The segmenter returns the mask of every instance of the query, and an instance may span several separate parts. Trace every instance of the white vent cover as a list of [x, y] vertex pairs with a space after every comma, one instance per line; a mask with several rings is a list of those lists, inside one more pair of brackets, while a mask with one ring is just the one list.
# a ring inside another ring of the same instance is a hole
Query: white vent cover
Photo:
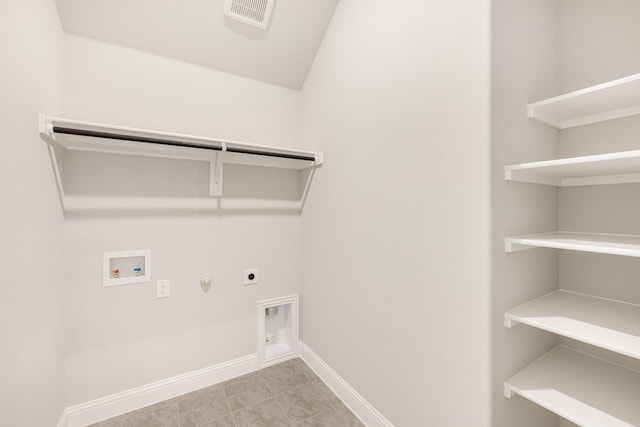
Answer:
[[275, 0], [225, 0], [225, 9], [224, 14], [232, 18], [249, 25], [263, 29], [267, 29], [269, 23]]

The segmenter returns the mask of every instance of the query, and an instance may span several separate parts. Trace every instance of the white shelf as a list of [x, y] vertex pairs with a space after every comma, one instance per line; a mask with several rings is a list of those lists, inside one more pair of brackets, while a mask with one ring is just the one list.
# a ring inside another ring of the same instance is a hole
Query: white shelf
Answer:
[[564, 129], [640, 114], [640, 73], [630, 76], [529, 104], [527, 108], [529, 117], [559, 129]]
[[622, 235], [587, 233], [580, 233], [559, 231], [557, 232], [506, 237], [505, 242], [505, 252], [513, 252], [535, 248], [551, 248], [598, 253], [625, 256], [640, 257], [640, 236], [630, 235]]
[[589, 185], [633, 183], [640, 183], [640, 150], [620, 152], [535, 162], [517, 164], [505, 166], [505, 180], [542, 184], [561, 187]]
[[[67, 210], [67, 204], [81, 204], [91, 200], [91, 198], [69, 200], [65, 195], [60, 164], [52, 145], [54, 144], [66, 150], [71, 150], [200, 161], [209, 163], [210, 174], [209, 187], [210, 196], [222, 197], [224, 165], [228, 164], [293, 169], [314, 169], [322, 165], [323, 161], [322, 153], [317, 152], [204, 137], [81, 121], [52, 117], [40, 114], [39, 129], [41, 137], [50, 145], [49, 150], [63, 207]], [[310, 185], [312, 174], [308, 174], [301, 198], [296, 204], [301, 207]], [[197, 206], [203, 208], [212, 207], [212, 203], [198, 201]], [[119, 206], [107, 200], [106, 205]], [[187, 205], [193, 205], [192, 200], [186, 200]]]
[[612, 351], [635, 358], [640, 359], [640, 306], [633, 304], [566, 291], [559, 290], [505, 312], [505, 326], [510, 328], [520, 323], [525, 324]]
[[176, 198], [146, 197], [142, 198], [124, 197], [65, 196], [64, 201], [64, 207], [66, 212], [117, 211], [180, 211], [197, 210], [201, 211], [250, 210], [260, 209], [296, 212], [302, 210], [303, 200], [244, 199], [226, 198]]
[[505, 396], [511, 398], [514, 393], [518, 394], [582, 427], [627, 427], [640, 426], [640, 411], [637, 406], [640, 401], [640, 373], [605, 361], [595, 357], [559, 346], [505, 382]]
[[[321, 154], [317, 152], [241, 142], [222, 139], [189, 135], [67, 119], [40, 115], [40, 132], [44, 137], [56, 142], [66, 149], [74, 150], [171, 158], [210, 161], [213, 154], [224, 154], [224, 163], [298, 169], [306, 168], [321, 163]], [[64, 132], [77, 132], [77, 134]]]

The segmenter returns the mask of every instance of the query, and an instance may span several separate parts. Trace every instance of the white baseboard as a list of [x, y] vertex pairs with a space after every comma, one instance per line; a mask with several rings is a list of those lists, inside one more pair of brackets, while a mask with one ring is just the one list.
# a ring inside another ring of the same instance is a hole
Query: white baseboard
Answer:
[[152, 383], [146, 385], [66, 408], [63, 413], [58, 423], [58, 427], [82, 427], [184, 394], [206, 387], [255, 371], [259, 368], [258, 354], [254, 354], [226, 362]]
[[303, 342], [301, 341], [299, 345], [299, 352], [301, 357], [305, 362], [327, 385], [364, 424], [369, 427], [394, 427], [392, 423], [390, 422], [381, 414], [354, 389], [332, 369], [314, 352]]
[[[247, 356], [145, 385], [66, 408], [59, 421], [57, 427], [82, 427], [132, 411], [243, 375], [260, 369], [258, 353]], [[367, 427], [395, 427], [301, 340], [298, 347], [299, 355], [307, 364]]]

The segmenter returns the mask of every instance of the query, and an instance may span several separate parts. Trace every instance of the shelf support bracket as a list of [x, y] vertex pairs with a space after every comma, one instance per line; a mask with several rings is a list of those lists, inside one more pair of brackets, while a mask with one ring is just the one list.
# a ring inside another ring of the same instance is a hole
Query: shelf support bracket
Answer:
[[515, 393], [513, 388], [507, 383], [504, 383], [504, 396], [507, 398], [511, 398], [513, 397]]
[[210, 196], [217, 197], [221, 197], [223, 190], [223, 181], [224, 155], [227, 149], [226, 143], [222, 142], [222, 148], [220, 152], [216, 152], [210, 162]]
[[525, 245], [514, 242], [514, 240], [510, 238], [505, 238], [505, 252], [509, 253], [513, 252], [517, 252], [527, 250], [534, 249], [537, 247], [533, 246]]
[[47, 144], [47, 146], [55, 178], [58, 191], [58, 195], [61, 207], [64, 212], [65, 209], [65, 194], [61, 175], [58, 161], [56, 156], [55, 147], [51, 144]]
[[304, 182], [302, 188], [302, 192], [300, 200], [300, 210], [302, 210], [305, 204], [309, 190], [315, 174], [316, 169], [322, 167], [323, 163], [323, 157], [322, 153], [317, 153], [317, 158], [313, 165], [305, 170], [304, 170], [303, 174], [304, 178]]
[[49, 156], [56, 182], [60, 204], [63, 211], [65, 210], [65, 195], [59, 161], [58, 161], [54, 145], [55, 140], [53, 133], [53, 127], [47, 117], [47, 116], [41, 113], [39, 116], [39, 132], [42, 140], [46, 142]]
[[504, 326], [507, 328], [512, 328], [519, 325], [521, 323], [519, 322], [508, 315], [505, 315], [504, 322]]

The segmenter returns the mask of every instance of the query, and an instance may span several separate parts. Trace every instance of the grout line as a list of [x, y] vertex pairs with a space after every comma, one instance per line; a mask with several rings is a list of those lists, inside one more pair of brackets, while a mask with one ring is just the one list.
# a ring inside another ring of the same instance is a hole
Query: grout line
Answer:
[[237, 424], [233, 415], [233, 412], [230, 406], [229, 400], [227, 395], [225, 386], [224, 382], [220, 384], [221, 386], [227, 408], [229, 412], [229, 416], [231, 416], [232, 422], [234, 426], [235, 427], [237, 427]]
[[[234, 410], [231, 409], [226, 391], [224, 384], [222, 384], [224, 393], [227, 400], [228, 405], [234, 426], [238, 426], [237, 422], [236, 422], [234, 414], [235, 414], [248, 408], [250, 408], [265, 402], [271, 399], [277, 400], [275, 398], [275, 394], [268, 385], [268, 383], [264, 377], [261, 372], [263, 370], [258, 370], [256, 375], [260, 375], [269, 394], [270, 395], [266, 398], [252, 404], [241, 407], [240, 409]], [[229, 379], [226, 383], [234, 379]]]
[[[348, 423], [349, 421], [338, 409], [337, 404], [334, 404], [330, 399], [327, 404], [329, 408], [326, 412], [331, 411], [335, 413], [338, 417], [340, 419]], [[330, 389], [326, 385], [322, 379], [318, 378], [334, 397], [336, 397], [338, 401], [339, 402], [344, 405], [344, 404], [336, 394]], [[317, 385], [312, 383], [315, 388], [318, 392], [322, 393], [322, 392]]]
[[247, 408], [249, 408], [265, 402], [271, 399], [275, 399], [275, 396], [268, 396], [270, 397], [261, 400], [250, 405], [248, 405], [234, 411], [229, 410], [231, 414], [240, 412], [241, 411]]
[[178, 427], [181, 427], [180, 414], [178, 398], [177, 397], [173, 399], [175, 404], [176, 412]]
[[[314, 382], [316, 381], [312, 381], [310, 382], [317, 392], [323, 395], [326, 393], [323, 389], [322, 391]], [[332, 402], [332, 399], [328, 399], [327, 405], [329, 410], [333, 410], [337, 412], [335, 407]], [[339, 399], [329, 388], [329, 392], [339, 400]], [[318, 380], [322, 382], [322, 381], [319, 377]], [[328, 389], [326, 385], [324, 386]]]
[[[356, 419], [361, 422], [358, 417], [354, 414], [352, 410], [346, 406], [346, 405], [328, 386], [320, 377], [316, 377], [328, 390], [337, 400], [337, 402], [333, 403], [330, 400], [328, 404], [331, 411], [335, 412], [338, 417], [339, 418], [347, 423], [351, 422], [350, 421], [350, 417], [346, 414], [341, 411], [343, 407], [347, 409]], [[312, 382], [313, 386], [319, 391], [320, 391], [319, 387]]]
[[276, 395], [274, 398], [274, 399], [280, 408], [282, 412], [285, 416], [289, 423], [289, 426], [293, 426], [293, 421], [290, 419], [279, 400], [278, 399]]

